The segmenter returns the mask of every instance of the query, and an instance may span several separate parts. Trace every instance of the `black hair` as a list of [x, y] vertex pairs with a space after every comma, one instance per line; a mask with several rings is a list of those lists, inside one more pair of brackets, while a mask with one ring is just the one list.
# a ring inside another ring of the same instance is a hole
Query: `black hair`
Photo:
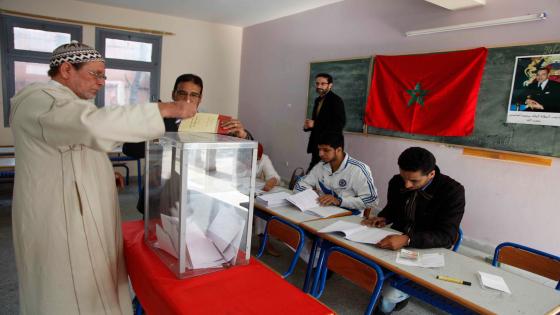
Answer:
[[329, 84], [333, 83], [333, 78], [330, 74], [324, 73], [320, 73], [316, 75], [315, 78], [316, 80], [318, 77], [322, 77], [327, 79], [327, 81]]
[[318, 145], [328, 145], [335, 149], [339, 147], [343, 149], [344, 149], [344, 137], [342, 133], [340, 132], [325, 132], [321, 134], [320, 135], [317, 142]]
[[435, 169], [436, 160], [433, 154], [427, 150], [423, 148], [419, 147], [410, 147], [402, 152], [398, 159], [398, 164], [400, 169], [406, 171], [413, 171], [411, 172], [421, 171], [424, 176]]
[[183, 82], [191, 82], [197, 85], [201, 88], [201, 92], [202, 94], [203, 87], [203, 83], [202, 79], [198, 76], [194, 74], [183, 74], [176, 78], [173, 90], [173, 94], [177, 89], [178, 85]]
[[[53, 78], [55, 76], [60, 72], [60, 67], [62, 64], [55, 66], [50, 66], [50, 67], [47, 73], [49, 77]], [[77, 70], [78, 70], [86, 63], [84, 62], [80, 63], [78, 63], [70, 64]]]
[[538, 73], [540, 71], [547, 71], [545, 72], [550, 73], [550, 69], [545, 67], [540, 67], [542, 68], [538, 68], [536, 72]]

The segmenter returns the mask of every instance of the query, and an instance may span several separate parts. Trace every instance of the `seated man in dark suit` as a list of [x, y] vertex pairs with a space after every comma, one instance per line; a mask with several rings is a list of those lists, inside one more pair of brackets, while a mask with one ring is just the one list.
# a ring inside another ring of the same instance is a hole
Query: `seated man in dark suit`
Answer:
[[[172, 93], [172, 99], [175, 101], [185, 101], [188, 103], [194, 103], [198, 109], [198, 107], [202, 99], [203, 83], [202, 79], [198, 76], [194, 74], [183, 74], [176, 79]], [[243, 124], [238, 119], [233, 119], [226, 122], [221, 126], [228, 130], [230, 135], [244, 139], [253, 140], [252, 136], [246, 129], [245, 131]], [[145, 157], [145, 142], [141, 142], [137, 143], [123, 143], [123, 153], [128, 156], [135, 158], [140, 159]], [[168, 132], [177, 132], [181, 121], [181, 119], [173, 118], [164, 118], [165, 130]], [[136, 208], [142, 213], [144, 213], [144, 195], [142, 191]]]
[[[404, 247], [424, 248], [451, 247], [457, 237], [460, 223], [463, 216], [465, 204], [465, 192], [462, 185], [448, 176], [441, 174], [433, 154], [424, 148], [416, 147], [411, 147], [402, 152], [398, 159], [400, 174], [394, 176], [389, 182], [387, 204], [377, 216], [363, 220], [362, 224], [378, 227], [382, 227], [392, 223], [392, 228], [403, 233], [402, 235], [390, 235], [380, 241], [377, 246], [384, 249], [399, 250]], [[380, 307], [377, 311], [378, 314], [390, 314], [397, 305], [399, 309], [406, 305], [408, 295], [386, 284], [383, 289]]]
[[547, 68], [538, 68], [537, 73], [536, 80], [527, 86], [526, 98], [525, 103], [527, 106], [526, 110], [529, 111], [560, 112], [560, 83], [549, 78], [550, 70]]

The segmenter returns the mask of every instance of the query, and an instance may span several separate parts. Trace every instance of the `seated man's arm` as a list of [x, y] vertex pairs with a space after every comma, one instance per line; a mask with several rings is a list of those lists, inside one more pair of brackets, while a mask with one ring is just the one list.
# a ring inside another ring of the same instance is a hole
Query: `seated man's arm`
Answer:
[[352, 191], [355, 191], [356, 196], [341, 197], [341, 201], [340, 206], [345, 208], [361, 210], [372, 207], [377, 204], [378, 197], [376, 188], [369, 168], [366, 164], [361, 164], [362, 166], [353, 171], [351, 178]]
[[322, 167], [321, 163], [320, 163], [316, 165], [315, 165], [311, 171], [306, 175], [296, 182], [296, 183], [293, 190], [295, 192], [300, 192], [305, 190], [309, 188], [311, 189], [315, 189], [319, 186], [318, 182], [320, 175], [320, 171], [321, 173], [320, 167]]
[[226, 129], [227, 130], [229, 135], [248, 140], [254, 140], [254, 139], [250, 132], [247, 131], [244, 127], [244, 126], [240, 120], [234, 118], [230, 120], [222, 123], [222, 128]]
[[447, 192], [443, 203], [443, 207], [439, 209], [432, 229], [424, 231], [415, 232], [414, 229], [410, 234], [410, 246], [417, 248], [434, 248], [441, 247], [448, 248], [452, 246], [457, 236], [461, 220], [464, 213], [465, 203], [465, 192], [463, 186], [458, 184]]
[[267, 155], [263, 155], [261, 159], [265, 181], [265, 185], [263, 189], [265, 191], [267, 191], [271, 189], [275, 186], [279, 184], [281, 179], [279, 175], [274, 168], [272, 163], [270, 159]]

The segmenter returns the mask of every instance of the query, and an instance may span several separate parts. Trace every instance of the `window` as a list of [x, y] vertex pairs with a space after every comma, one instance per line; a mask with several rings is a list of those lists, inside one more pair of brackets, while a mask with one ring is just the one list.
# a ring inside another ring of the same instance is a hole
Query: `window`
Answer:
[[72, 40], [82, 41], [82, 27], [78, 25], [56, 23], [48, 21], [29, 19], [5, 15], [0, 15], [2, 28], [1, 32], [3, 99], [4, 126], [8, 127], [10, 104], [10, 98], [21, 89], [32, 82], [48, 81], [50, 79], [47, 74], [51, 55], [53, 50], [60, 45], [68, 43]]
[[100, 106], [119, 106], [131, 104], [140, 104], [152, 101], [157, 101], [159, 97], [161, 53], [161, 36], [142, 34], [104, 29], [96, 29], [96, 47], [106, 59], [106, 74], [107, 78], [104, 89], [98, 94], [96, 103]]

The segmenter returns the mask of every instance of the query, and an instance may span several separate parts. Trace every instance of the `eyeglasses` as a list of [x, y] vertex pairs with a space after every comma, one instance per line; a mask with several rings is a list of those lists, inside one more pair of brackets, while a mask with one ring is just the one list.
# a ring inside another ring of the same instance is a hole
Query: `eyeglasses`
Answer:
[[87, 71], [88, 73], [97, 79], [102, 80], [107, 80], [107, 76], [105, 74], [101, 73], [99, 73], [91, 71]]
[[182, 90], [177, 90], [175, 91], [176, 95], [177, 95], [183, 98], [187, 98], [189, 97], [192, 99], [199, 99], [201, 96], [201, 94], [196, 92], [190, 92]]

